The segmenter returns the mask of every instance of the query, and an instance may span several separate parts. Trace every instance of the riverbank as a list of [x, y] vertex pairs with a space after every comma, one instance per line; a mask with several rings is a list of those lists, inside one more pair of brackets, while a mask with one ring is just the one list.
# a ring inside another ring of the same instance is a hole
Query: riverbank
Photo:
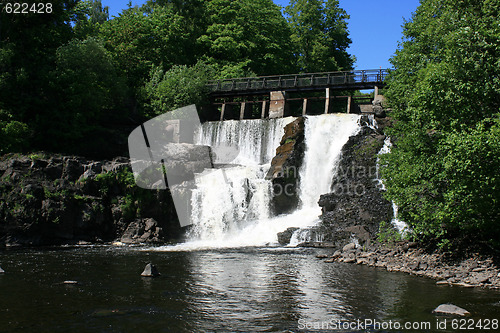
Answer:
[[337, 250], [330, 256], [323, 254], [317, 257], [328, 263], [335, 262], [355, 264], [381, 268], [391, 272], [401, 272], [413, 275], [431, 278], [435, 280], [437, 285], [444, 285], [464, 287], [478, 287], [494, 289], [500, 289], [500, 269], [494, 258], [475, 254], [466, 258], [453, 258], [444, 253], [428, 253], [414, 242], [401, 242], [391, 247], [378, 244], [358, 248], [354, 243], [347, 244], [342, 250]]
[[141, 243], [151, 244], [164, 243], [180, 237], [181, 231], [177, 221], [174, 206], [169, 192], [147, 190], [136, 187], [128, 158], [118, 157], [112, 160], [95, 161], [76, 156], [65, 156], [40, 152], [28, 155], [10, 154], [0, 157], [0, 247], [41, 246], [63, 245], [67, 244], [108, 243], [115, 241], [132, 244]]

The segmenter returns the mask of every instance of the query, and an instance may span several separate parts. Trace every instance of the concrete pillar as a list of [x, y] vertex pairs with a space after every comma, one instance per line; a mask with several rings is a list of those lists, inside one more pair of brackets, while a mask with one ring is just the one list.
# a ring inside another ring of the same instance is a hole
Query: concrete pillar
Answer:
[[352, 98], [352, 96], [348, 96], [347, 105], [347, 113], [349, 114], [351, 110]]
[[303, 100], [303, 107], [302, 114], [303, 116], [307, 114], [307, 108], [308, 100], [309, 99], [305, 98]]
[[226, 105], [224, 102], [222, 105], [220, 117], [220, 121], [223, 121], [224, 119], [224, 115], [226, 107]]
[[267, 101], [264, 100], [262, 103], [261, 119], [264, 119], [266, 114], [266, 109]]
[[325, 95], [325, 108], [324, 112], [325, 114], [329, 113], [330, 101], [330, 88], [326, 88]]
[[377, 97], [379, 94], [379, 90], [378, 86], [375, 86], [374, 91], [374, 99], [377, 99]]
[[240, 111], [240, 120], [243, 120], [245, 116], [246, 104], [246, 102], [242, 102], [241, 104]]
[[283, 117], [285, 112], [285, 91], [272, 91], [270, 94], [269, 116], [269, 118], [276, 118]]

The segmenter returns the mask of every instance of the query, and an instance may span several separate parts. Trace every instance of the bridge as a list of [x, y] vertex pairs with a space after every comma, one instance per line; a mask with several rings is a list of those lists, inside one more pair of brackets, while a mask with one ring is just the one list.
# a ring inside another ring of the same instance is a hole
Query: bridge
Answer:
[[[358, 70], [316, 73], [294, 74], [227, 79], [210, 81], [207, 85], [213, 105], [220, 111], [220, 120], [229, 119], [241, 119], [252, 118], [256, 111], [249, 112], [250, 106], [261, 103], [260, 118], [273, 118], [287, 116], [287, 104], [302, 101], [302, 115], [308, 114], [308, 104], [324, 99], [324, 113], [330, 113], [333, 100], [347, 102], [346, 109], [347, 114], [353, 111], [353, 99], [357, 102], [367, 97], [356, 97], [351, 94], [343, 96], [336, 94], [335, 91], [340, 92], [368, 89], [374, 89], [374, 99], [377, 99], [379, 90], [385, 86], [385, 79], [388, 73], [388, 69], [379, 69], [375, 70]], [[325, 97], [307, 96], [311, 93], [325, 91]], [[232, 108], [236, 104], [240, 104], [239, 115], [233, 113]], [[293, 93], [299, 97], [292, 97]]]

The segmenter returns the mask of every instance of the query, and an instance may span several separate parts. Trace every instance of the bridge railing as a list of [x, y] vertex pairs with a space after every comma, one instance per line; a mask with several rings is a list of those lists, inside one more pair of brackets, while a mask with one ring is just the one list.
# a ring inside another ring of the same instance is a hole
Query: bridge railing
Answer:
[[384, 80], [388, 73], [388, 69], [380, 69], [376, 70], [359, 70], [336, 72], [312, 73], [257, 77], [239, 78], [210, 81], [208, 85], [209, 91], [213, 93], [218, 92], [247, 91], [258, 90], [270, 90], [318, 87], [345, 86], [354, 86], [358, 84], [383, 83]]

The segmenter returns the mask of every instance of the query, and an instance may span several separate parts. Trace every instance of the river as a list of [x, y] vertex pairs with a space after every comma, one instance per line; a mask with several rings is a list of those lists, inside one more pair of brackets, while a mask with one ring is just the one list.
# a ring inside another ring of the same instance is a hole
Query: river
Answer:
[[[500, 292], [435, 285], [435, 281], [399, 273], [390, 273], [380, 269], [341, 263], [325, 263], [314, 256], [327, 250], [271, 247], [256, 247], [199, 251], [161, 252], [151, 248], [130, 248], [106, 246], [9, 250], [0, 253], [0, 263], [6, 274], [0, 274], [0, 314], [1, 332], [288, 332], [343, 332], [355, 330], [333, 330], [338, 320], [346, 325], [357, 320], [400, 323], [429, 322], [434, 330], [437, 318], [431, 311], [440, 304], [450, 302], [465, 308], [473, 314], [472, 319], [494, 319], [500, 312]], [[156, 278], [144, 278], [139, 275], [147, 262], [154, 262], [162, 275]], [[66, 280], [78, 281], [75, 285], [61, 284]], [[326, 325], [324, 330], [314, 330], [319, 324]], [[448, 332], [454, 331], [448, 318]], [[365, 326], [360, 332], [368, 330]]]

